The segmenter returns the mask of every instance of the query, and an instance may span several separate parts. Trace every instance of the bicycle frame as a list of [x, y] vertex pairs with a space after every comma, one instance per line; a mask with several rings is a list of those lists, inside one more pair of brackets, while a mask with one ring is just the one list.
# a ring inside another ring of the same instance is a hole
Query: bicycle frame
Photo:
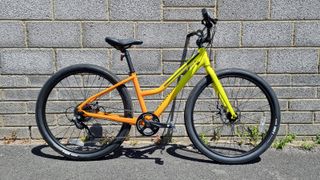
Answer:
[[185, 85], [198, 70], [202, 67], [204, 67], [208, 75], [209, 74], [213, 81], [213, 87], [221, 102], [224, 107], [231, 115], [234, 120], [237, 116], [213, 68], [212, 68], [205, 48], [199, 48], [198, 53], [189, 59], [181, 67], [177, 69], [175, 73], [170, 76], [164, 83], [157, 88], [149, 90], [142, 91], [139, 84], [138, 78], [136, 73], [131, 73], [129, 77], [98, 93], [90, 97], [83, 102], [78, 106], [78, 111], [83, 113], [84, 116], [110, 120], [135, 125], [138, 117], [124, 117], [120, 115], [111, 113], [100, 112], [94, 113], [83, 110], [84, 106], [94, 101], [100, 97], [110, 92], [116, 88], [132, 80], [134, 85], [135, 90], [142, 112], [144, 113], [148, 112], [147, 108], [145, 104], [144, 96], [148, 96], [160, 93], [164, 91], [168, 86], [184, 73], [185, 73], [177, 85], [167, 96], [153, 113], [154, 114], [159, 117], [173, 100]]

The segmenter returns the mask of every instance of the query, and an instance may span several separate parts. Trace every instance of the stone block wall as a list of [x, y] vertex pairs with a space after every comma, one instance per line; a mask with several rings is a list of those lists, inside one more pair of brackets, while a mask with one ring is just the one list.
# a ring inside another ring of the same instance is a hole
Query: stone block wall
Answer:
[[[282, 121], [280, 134], [294, 133], [300, 136], [313, 136], [320, 132], [320, 77], [319, 73], [320, 39], [320, 0], [160, 0], [14, 0], [0, 0], [0, 139], [10, 137], [14, 131], [18, 139], [31, 139], [37, 137], [37, 132], [34, 113], [35, 102], [39, 91], [44, 83], [53, 73], [66, 66], [78, 63], [92, 63], [110, 69], [122, 77], [127, 74], [126, 63], [119, 61], [119, 53], [104, 42], [104, 37], [109, 36], [120, 38], [134, 38], [144, 41], [143, 45], [131, 49], [134, 64], [139, 75], [143, 88], [151, 88], [161, 84], [178, 67], [186, 34], [201, 27], [201, 10], [204, 6], [219, 19], [216, 35], [214, 41], [213, 55], [214, 65], [217, 70], [229, 67], [241, 67], [255, 72], [263, 77], [272, 85], [278, 96], [282, 110]], [[177, 111], [178, 124], [175, 136], [186, 136], [183, 124], [183, 116], [184, 102], [192, 88], [203, 75], [203, 70], [188, 84], [182, 97], [181, 106]], [[147, 99], [149, 104], [155, 107], [166, 94], [159, 95]], [[136, 103], [135, 107], [140, 110]]]

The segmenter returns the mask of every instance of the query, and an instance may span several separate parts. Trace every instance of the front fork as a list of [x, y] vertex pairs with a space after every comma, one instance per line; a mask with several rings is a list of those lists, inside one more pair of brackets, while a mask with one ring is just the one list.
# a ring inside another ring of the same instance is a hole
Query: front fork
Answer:
[[235, 120], [237, 117], [237, 115], [234, 110], [230, 102], [224, 89], [215, 72], [211, 66], [210, 62], [209, 64], [204, 65], [206, 71], [210, 76], [211, 77], [213, 82], [212, 85], [216, 93], [219, 97], [220, 100], [224, 107], [231, 115], [231, 119]]

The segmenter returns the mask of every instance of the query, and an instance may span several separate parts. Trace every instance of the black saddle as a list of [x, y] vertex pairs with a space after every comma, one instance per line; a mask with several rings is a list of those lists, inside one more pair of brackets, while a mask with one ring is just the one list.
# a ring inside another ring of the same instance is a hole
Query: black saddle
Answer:
[[117, 39], [110, 37], [106, 37], [105, 40], [106, 42], [115, 48], [121, 51], [122, 52], [126, 50], [126, 49], [131, 47], [133, 45], [140, 45], [144, 42], [143, 41], [131, 39]]

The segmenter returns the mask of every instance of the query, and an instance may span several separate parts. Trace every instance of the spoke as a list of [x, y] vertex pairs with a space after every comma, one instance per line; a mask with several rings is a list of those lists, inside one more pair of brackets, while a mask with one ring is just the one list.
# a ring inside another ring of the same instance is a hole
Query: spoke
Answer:
[[[249, 97], [251, 97], [249, 98], [238, 107], [243, 107], [241, 106], [245, 104], [253, 97], [254, 97], [261, 92], [258, 92], [252, 96], [252, 95], [254, 92], [255, 91], [253, 90]], [[254, 90], [255, 88], [256, 88], [255, 86]]]
[[[88, 98], [90, 93], [89, 94], [89, 89], [92, 89], [93, 87], [93, 85], [97, 76], [96, 74], [92, 83], [89, 87], [85, 95], [86, 100]], [[89, 80], [89, 76], [88, 74], [88, 78]]]
[[[77, 84], [77, 85], [81, 86], [78, 82], [78, 80], [76, 78], [74, 74], [73, 76], [74, 78]], [[83, 88], [81, 88], [82, 90], [81, 91], [80, 91], [83, 97], [84, 97], [84, 95], [82, 89], [83, 91]], [[83, 87], [83, 83], [81, 83], [82, 85]], [[81, 74], [80, 76], [82, 76]], [[79, 88], [79, 89], [80, 89], [80, 88]]]
[[[102, 87], [103, 81], [101, 81], [100, 86], [97, 93], [101, 91], [100, 90]], [[111, 84], [109, 81], [108, 84], [104, 87], [106, 88]], [[109, 98], [111, 98], [111, 94], [110, 96], [111, 92], [107, 93], [109, 94]], [[101, 76], [98, 77], [101, 78]]]
[[[200, 139], [201, 132], [209, 135], [207, 137], [211, 137], [209, 149], [210, 148], [214, 151], [223, 155], [231, 157], [243, 155], [254, 148], [258, 144], [261, 142], [260, 140], [251, 142], [250, 138], [256, 138], [245, 134], [247, 131], [245, 127], [247, 125], [256, 127], [262, 114], [266, 113], [265, 107], [270, 107], [270, 104], [266, 101], [266, 96], [260, 96], [265, 94], [255, 83], [243, 78], [235, 76], [236, 77], [228, 77], [220, 79], [221, 82], [224, 86], [227, 94], [234, 107], [241, 115], [239, 120], [233, 123], [229, 122], [229, 121], [225, 114], [220, 115], [218, 109], [208, 112], [201, 112], [202, 105], [207, 105], [207, 102], [203, 93], [198, 96], [201, 96], [201, 100], [196, 101], [195, 109], [197, 110], [193, 116], [194, 125], [199, 127], [195, 128]], [[208, 99], [211, 101], [216, 97], [220, 98], [219, 95], [214, 94], [210, 88], [212, 87], [209, 84], [203, 92], [210, 91]], [[217, 140], [212, 139], [219, 133], [221, 137]], [[219, 100], [217, 101], [213, 101], [213, 104], [217, 103], [219, 106]], [[201, 125], [208, 125], [208, 124], [213, 126], [205, 126], [201, 127]], [[243, 109], [246, 105], [248, 108]], [[250, 145], [250, 143], [254, 143], [254, 145]], [[213, 134], [207, 134], [211, 132]], [[250, 135], [254, 137], [254, 134]]]
[[235, 96], [235, 99], [237, 99], [239, 92], [241, 88], [241, 81], [244, 79], [240, 79], [239, 81], [239, 85], [237, 86], [238, 88], [237, 87], [238, 91], [237, 89]]
[[[69, 138], [66, 139], [71, 139], [72, 137], [73, 132], [74, 134], [75, 128], [73, 128], [71, 133], [70, 134]], [[71, 127], [71, 126], [70, 125], [70, 127]]]
[[63, 139], [63, 137], [64, 137], [66, 133], [69, 129], [71, 126], [68, 127], [67, 130], [64, 130], [64, 128], [63, 130], [64, 126], [61, 126], [62, 128], [62, 130], [60, 130], [58, 134], [54, 135], [57, 136], [61, 134], [61, 133], [65, 132], [61, 139]]
[[256, 121], [256, 119], [248, 118], [251, 116], [246, 116], [242, 115], [241, 118], [242, 120], [244, 116], [245, 117], [247, 117], [245, 118], [251, 120]]
[[[72, 100], [75, 103], [75, 105], [77, 105], [77, 103], [76, 100], [74, 96], [72, 93], [70, 94], [70, 92], [68, 91], [68, 89], [63, 85], [62, 81], [59, 82], [59, 84], [61, 84], [63, 88], [65, 88], [65, 90], [68, 94], [69, 97], [72, 97], [73, 100]], [[68, 80], [69, 87], [70, 87], [70, 84]], [[59, 89], [58, 90], [59, 90]], [[59, 92], [59, 91], [58, 91]], [[59, 95], [58, 96], [59, 96]]]

